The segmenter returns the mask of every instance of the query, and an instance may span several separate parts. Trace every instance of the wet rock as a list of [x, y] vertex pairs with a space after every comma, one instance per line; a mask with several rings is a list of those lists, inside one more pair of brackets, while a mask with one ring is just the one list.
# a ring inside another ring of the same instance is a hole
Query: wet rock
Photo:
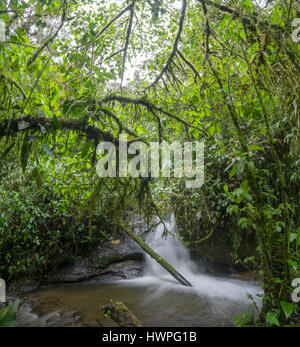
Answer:
[[[243, 235], [240, 247], [237, 251], [234, 250], [232, 244], [229, 233], [224, 232], [224, 230], [216, 230], [211, 237], [204, 241], [199, 243], [195, 248], [191, 249], [191, 253], [192, 259], [198, 263], [201, 268], [206, 272], [213, 275], [238, 273], [246, 271], [252, 271], [256, 269], [255, 264], [258, 258], [257, 247], [257, 243], [254, 234]], [[250, 257], [254, 256], [255, 262], [246, 262], [240, 261], [239, 263], [235, 263], [232, 254], [236, 252], [239, 260], [244, 260]]]
[[54, 316], [50, 317], [49, 318], [45, 320], [45, 326], [49, 327], [53, 327], [60, 326], [60, 327], [67, 326], [74, 326], [76, 322], [77, 327], [78, 326], [81, 324], [79, 324], [82, 318], [75, 312], [62, 312], [64, 313], [59, 313]]
[[74, 264], [67, 265], [55, 273], [51, 273], [45, 283], [71, 283], [87, 281], [92, 282], [105, 281], [109, 281], [121, 279], [130, 279], [139, 276], [143, 270], [144, 262], [144, 254], [137, 244], [126, 235], [116, 235], [113, 240], [104, 242], [88, 254], [82, 256], [76, 260]]
[[42, 313], [36, 314], [32, 308], [28, 306], [24, 306], [17, 312], [17, 321], [16, 326], [29, 327], [54, 327], [61, 326], [59, 327], [78, 326], [82, 326], [82, 319], [81, 315], [74, 311], [68, 312], [58, 312]]

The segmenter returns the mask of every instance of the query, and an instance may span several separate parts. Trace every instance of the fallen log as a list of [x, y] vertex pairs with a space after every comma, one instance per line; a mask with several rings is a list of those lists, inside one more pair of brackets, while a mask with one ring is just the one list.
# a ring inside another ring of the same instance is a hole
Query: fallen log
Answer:
[[111, 300], [109, 304], [103, 305], [101, 308], [101, 313], [106, 317], [108, 317], [115, 321], [120, 327], [140, 327], [143, 325], [142, 324], [136, 317], [121, 301], [117, 301]]
[[137, 242], [138, 245], [148, 254], [171, 274], [175, 279], [183, 285], [186, 286], [192, 287], [192, 284], [187, 280], [171, 265], [163, 258], [158, 254], [149, 246], [146, 243], [142, 238], [129, 229], [123, 225], [122, 226], [123, 228], [128, 235]]

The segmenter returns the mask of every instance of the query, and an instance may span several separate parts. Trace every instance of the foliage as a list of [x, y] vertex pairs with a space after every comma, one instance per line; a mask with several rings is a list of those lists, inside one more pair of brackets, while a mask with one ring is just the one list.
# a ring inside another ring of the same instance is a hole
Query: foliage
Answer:
[[[236, 249], [243, 233], [250, 231], [256, 233], [265, 292], [261, 321], [270, 325], [284, 322], [289, 311], [283, 302], [289, 303], [291, 278], [299, 275], [299, 189], [300, 183], [299, 160], [299, 94], [299, 46], [292, 39], [291, 21], [299, 15], [299, 2], [290, 0], [275, 0], [262, 7], [254, 1], [226, 0], [156, 1], [111, 1], [107, 2], [71, 1], [16, 0], [9, 3], [1, 1], [0, 17], [5, 23], [5, 41], [0, 43], [0, 134], [2, 145], [1, 160], [7, 160], [10, 152], [18, 156], [26, 179], [21, 187], [0, 188], [3, 200], [1, 230], [7, 229], [9, 242], [1, 246], [10, 249], [17, 241], [22, 244], [13, 263], [25, 268], [29, 265], [21, 256], [24, 251], [30, 251], [32, 264], [38, 247], [42, 250], [38, 263], [44, 263], [40, 234], [46, 235], [44, 243], [51, 241], [59, 250], [65, 238], [58, 236], [66, 228], [61, 225], [65, 219], [68, 231], [63, 237], [75, 237], [73, 245], [85, 240], [82, 223], [75, 224], [73, 232], [68, 229], [74, 213], [88, 219], [95, 212], [107, 217], [114, 228], [120, 228], [124, 212], [132, 208], [149, 216], [160, 213], [159, 208], [165, 201], [177, 202], [179, 215], [186, 208], [204, 215], [204, 230], [199, 228], [199, 221], [193, 220], [183, 237], [189, 243], [197, 243], [210, 234], [216, 225], [233, 230], [231, 240]], [[160, 179], [139, 178], [97, 179], [94, 166], [97, 160], [96, 147], [101, 140], [117, 143], [120, 133], [128, 135], [129, 141], [205, 141], [208, 147], [207, 180], [203, 191], [185, 192], [189, 200], [183, 198], [181, 181], [171, 180], [165, 186], [160, 198], [156, 192], [163, 185]], [[68, 166], [63, 175], [68, 180], [56, 185], [59, 168]], [[42, 192], [35, 192], [28, 182], [30, 176]], [[7, 270], [12, 258], [1, 265]], [[45, 209], [47, 199], [51, 201], [48, 213]], [[89, 186], [78, 188], [88, 178]], [[136, 67], [130, 77], [130, 64]], [[73, 210], [80, 199], [80, 208]]]
[[15, 323], [16, 319], [16, 315], [18, 308], [19, 304], [19, 300], [16, 300], [10, 304], [2, 309], [0, 311], [0, 327], [13, 327]]
[[32, 177], [24, 178], [20, 166], [15, 168], [10, 165], [2, 173], [0, 192], [1, 201], [0, 212], [0, 276], [8, 280], [12, 278], [23, 276], [40, 276], [45, 274], [55, 267], [61, 264], [70, 262], [96, 242], [100, 242], [109, 237], [110, 226], [106, 218], [96, 211], [92, 217], [86, 216], [78, 219], [78, 194], [74, 188], [71, 194], [66, 193], [65, 186], [62, 180], [65, 175], [60, 175], [60, 180], [56, 177], [57, 185], [52, 186], [48, 184], [38, 187]]

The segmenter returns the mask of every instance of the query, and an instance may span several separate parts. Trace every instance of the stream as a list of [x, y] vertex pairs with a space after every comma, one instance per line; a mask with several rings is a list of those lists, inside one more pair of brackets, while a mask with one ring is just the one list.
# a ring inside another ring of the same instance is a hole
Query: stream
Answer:
[[[158, 264], [147, 255], [143, 276], [129, 280], [121, 280], [110, 283], [55, 285], [49, 288], [36, 290], [26, 294], [24, 299], [32, 305], [20, 309], [17, 318], [17, 326], [99, 326], [96, 319], [100, 320], [102, 326], [115, 326], [114, 322], [106, 318], [100, 317], [100, 306], [109, 303], [110, 299], [120, 300], [128, 307], [145, 326], [154, 327], [164, 326], [177, 327], [233, 326], [235, 316], [248, 312], [251, 301], [248, 297], [248, 293], [253, 297], [258, 307], [261, 307], [258, 295], [262, 293], [259, 282], [254, 281], [207, 275], [200, 270], [196, 262], [192, 261], [188, 251], [173, 233], [169, 233], [167, 238], [162, 238], [163, 228], [160, 224], [156, 229], [155, 233], [150, 234], [147, 239], [147, 243], [159, 254], [178, 270], [186, 279], [192, 283], [193, 287], [186, 287], [181, 285]], [[172, 221], [168, 225], [172, 231]]]

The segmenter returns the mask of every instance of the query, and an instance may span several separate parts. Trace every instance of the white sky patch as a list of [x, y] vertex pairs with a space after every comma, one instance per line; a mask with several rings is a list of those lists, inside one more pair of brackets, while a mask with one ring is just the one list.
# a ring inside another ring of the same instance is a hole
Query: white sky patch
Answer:
[[[136, 56], [137, 57], [132, 57], [130, 64], [127, 60], [125, 67], [124, 78], [124, 85], [133, 81], [135, 76], [139, 76], [139, 73], [142, 72], [142, 66], [144, 62], [150, 58], [154, 57], [155, 53], [152, 52], [148, 54], [143, 53]], [[175, 0], [172, 5], [173, 9], [176, 10], [180, 11], [182, 7], [182, 0]], [[169, 24], [169, 22], [165, 21], [163, 27], [167, 28]], [[162, 49], [165, 47], [161, 47]]]
[[5, 30], [6, 28], [4, 20], [0, 19], [0, 42], [4, 42], [5, 40]]

